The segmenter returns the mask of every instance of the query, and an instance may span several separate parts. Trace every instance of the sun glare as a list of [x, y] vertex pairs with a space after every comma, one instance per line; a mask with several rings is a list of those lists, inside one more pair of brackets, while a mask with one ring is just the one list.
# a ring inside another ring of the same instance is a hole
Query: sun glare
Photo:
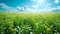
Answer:
[[43, 3], [45, 1], [43, 0], [38, 0], [38, 2]]

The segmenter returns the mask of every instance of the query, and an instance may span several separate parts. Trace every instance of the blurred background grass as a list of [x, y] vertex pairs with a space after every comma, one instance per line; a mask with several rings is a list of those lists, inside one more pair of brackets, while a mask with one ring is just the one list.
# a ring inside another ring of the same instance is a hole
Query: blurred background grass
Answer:
[[0, 34], [60, 34], [60, 13], [5, 13], [1, 12], [0, 15]]

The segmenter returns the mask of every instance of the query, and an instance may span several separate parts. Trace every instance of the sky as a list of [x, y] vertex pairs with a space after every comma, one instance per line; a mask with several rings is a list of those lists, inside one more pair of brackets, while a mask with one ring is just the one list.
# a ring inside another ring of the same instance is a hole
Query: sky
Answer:
[[54, 10], [57, 11], [55, 10], [60, 11], [60, 0], [0, 0], [0, 11], [20, 11], [21, 13], [21, 11], [25, 12], [23, 11], [28, 12], [33, 12], [37, 11], [35, 12], [42, 11], [47, 11], [45, 12], [49, 11], [47, 12], [51, 11], [50, 12]]

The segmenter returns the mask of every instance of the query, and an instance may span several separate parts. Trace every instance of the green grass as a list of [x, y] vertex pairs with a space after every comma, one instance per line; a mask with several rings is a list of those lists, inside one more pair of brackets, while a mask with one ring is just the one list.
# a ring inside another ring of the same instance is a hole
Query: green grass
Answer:
[[0, 15], [0, 34], [60, 34], [60, 13], [5, 13], [1, 12]]

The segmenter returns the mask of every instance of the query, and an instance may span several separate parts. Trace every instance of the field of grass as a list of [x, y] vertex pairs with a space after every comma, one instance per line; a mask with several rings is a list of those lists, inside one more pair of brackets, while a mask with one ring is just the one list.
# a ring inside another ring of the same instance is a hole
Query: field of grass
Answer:
[[5, 13], [1, 12], [0, 15], [0, 34], [60, 34], [60, 13]]

